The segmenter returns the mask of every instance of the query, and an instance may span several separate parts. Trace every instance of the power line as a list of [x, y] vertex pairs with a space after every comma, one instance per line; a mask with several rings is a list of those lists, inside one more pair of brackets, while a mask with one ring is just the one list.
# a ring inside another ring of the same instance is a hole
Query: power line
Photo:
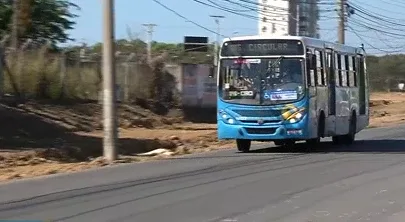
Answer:
[[[241, 13], [241, 10], [238, 10], [220, 5], [218, 3], [211, 0], [205, 0], [208, 2], [204, 2], [203, 0], [191, 0], [199, 4], [226, 12], [244, 17], [250, 19], [257, 21], [261, 19], [259, 16], [274, 16], [274, 15], [279, 16], [291, 16], [289, 12], [284, 8], [281, 7], [264, 5], [260, 3], [242, 0], [237, 1], [231, 0], [222, 0], [224, 2], [239, 6], [239, 7], [255, 13], [256, 15], [249, 15], [251, 14]], [[278, 21], [264, 21], [264, 23], [273, 23]], [[263, 8], [272, 9], [271, 13]], [[279, 25], [288, 26], [285, 24], [277, 24]], [[325, 12], [329, 12], [333, 10], [328, 10]], [[305, 3], [308, 4], [316, 4], [314, 3]], [[305, 4], [303, 2], [299, 4]], [[329, 2], [328, 5], [332, 5]], [[262, 5], [264, 7], [258, 7]], [[322, 11], [319, 8], [318, 11]], [[243, 10], [243, 12], [248, 12], [244, 10]], [[322, 18], [322, 16], [319, 17]]]
[[374, 46], [368, 42], [360, 35], [350, 26], [347, 27], [363, 42], [372, 48], [381, 52], [388, 53], [388, 54], [391, 53], [397, 53], [402, 51], [403, 50], [392, 51], [388, 51], [378, 48]]
[[[226, 7], [218, 6], [215, 3], [211, 3], [212, 1], [208, 0], [208, 2], [210, 2], [211, 4], [204, 2], [200, 0], [191, 0], [199, 4], [213, 8], [226, 12], [237, 15], [254, 20], [256, 21], [260, 19], [260, 17], [252, 15], [247, 14], [245, 13], [237, 12], [233, 10]], [[254, 10], [254, 11], [260, 13], [258, 14], [262, 14], [255, 9]], [[250, 8], [249, 10], [251, 11]]]
[[[405, 47], [403, 46], [394, 46], [387, 43], [392, 42], [399, 37], [405, 37], [405, 25], [401, 23], [405, 21], [404, 19], [390, 17], [380, 11], [388, 11], [390, 14], [396, 14], [388, 10], [368, 4], [358, 4], [353, 0], [349, 0], [346, 6], [355, 12], [349, 21], [350, 25], [348, 25], [349, 30], [348, 31], [352, 33], [372, 49], [380, 52], [387, 53], [398, 53], [403, 51]], [[366, 38], [372, 39], [371, 32], [378, 37], [374, 39], [389, 47], [385, 49], [378, 47], [371, 43], [366, 41]], [[363, 5], [373, 8], [378, 9], [379, 11], [375, 11], [364, 8]], [[385, 36], [393, 39], [390, 41], [381, 37], [381, 36]], [[364, 29], [363, 31], [357, 30], [353, 26], [359, 27]], [[367, 33], [371, 33], [369, 34], [361, 35], [360, 32]]]
[[405, 34], [396, 33], [392, 32], [379, 29], [376, 28], [362, 23], [355, 21], [357, 20], [352, 20], [351, 23], [353, 23], [357, 25], [368, 29], [368, 30], [372, 30], [382, 33], [395, 37], [405, 37]]
[[177, 15], [177, 16], [182, 18], [187, 21], [205, 30], [214, 34], [217, 34], [223, 37], [226, 37], [222, 35], [221, 35], [215, 31], [214, 31], [199, 24], [191, 20], [190, 20], [176, 11], [172, 9], [164, 4], [157, 0], [153, 0], [153, 1], [161, 6], [166, 9]]
[[366, 6], [379, 10], [384, 11], [388, 13], [393, 14], [403, 15], [403, 13], [390, 10], [385, 9], [380, 7], [374, 6], [370, 4], [368, 4], [364, 2], [358, 3], [357, 1], [351, 0], [351, 2], [355, 2], [356, 4], [360, 4]]
[[385, 22], [392, 25], [402, 26], [405, 27], [405, 24], [403, 24], [395, 22], [394, 21], [405, 21], [400, 19], [395, 18], [391, 18], [374, 12], [370, 12], [366, 10], [361, 7], [354, 4], [347, 5], [355, 10], [357, 15], [358, 15], [358, 13], [362, 14], [370, 18], [370, 19], [374, 19], [380, 22]]

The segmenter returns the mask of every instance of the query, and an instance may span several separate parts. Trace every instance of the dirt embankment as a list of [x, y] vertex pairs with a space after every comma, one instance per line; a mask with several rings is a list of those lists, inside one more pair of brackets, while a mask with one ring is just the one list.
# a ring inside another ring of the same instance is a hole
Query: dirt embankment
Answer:
[[376, 93], [371, 95], [370, 102], [370, 127], [374, 127], [389, 126], [405, 123], [405, 93]]
[[[98, 104], [55, 105], [35, 103], [28, 103], [23, 105], [15, 106], [0, 105], [0, 181], [5, 180], [66, 172], [70, 172], [108, 165], [101, 157], [102, 153], [102, 107]], [[119, 132], [119, 147], [120, 159], [114, 164], [144, 161], [191, 153], [207, 151], [231, 146], [232, 141], [218, 141], [216, 135], [216, 124], [196, 124], [184, 122], [181, 110], [172, 110], [166, 116], [158, 115], [145, 108], [127, 105], [120, 105], [118, 114]], [[405, 122], [405, 94], [397, 93], [381, 94], [371, 95], [371, 127], [387, 126]]]
[[[52, 105], [30, 102], [23, 105], [14, 106], [0, 105], [0, 120], [2, 127], [0, 127], [0, 181], [10, 179], [57, 173], [75, 171], [104, 165], [108, 164], [100, 157], [102, 153], [102, 107], [98, 104]], [[118, 143], [120, 158], [116, 163], [143, 161], [162, 158], [170, 156], [217, 149], [230, 143], [226, 141], [216, 141], [216, 124], [196, 124], [184, 122], [181, 110], [173, 110], [164, 116], [156, 114], [147, 109], [138, 106], [120, 105], [118, 111], [119, 135], [120, 139]]]

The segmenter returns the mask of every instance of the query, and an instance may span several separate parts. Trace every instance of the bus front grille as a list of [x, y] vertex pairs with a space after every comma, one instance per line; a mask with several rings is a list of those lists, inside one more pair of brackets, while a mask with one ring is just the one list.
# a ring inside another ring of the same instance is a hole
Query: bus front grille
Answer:
[[274, 117], [282, 115], [280, 110], [248, 110], [234, 109], [236, 110], [231, 110], [241, 116], [246, 117]]
[[[279, 124], [283, 121], [281, 120], [263, 120], [261, 124]], [[250, 124], [258, 124], [258, 120], [239, 120], [240, 122]]]
[[274, 134], [276, 132], [277, 128], [245, 128], [245, 130], [246, 130], [248, 134]]

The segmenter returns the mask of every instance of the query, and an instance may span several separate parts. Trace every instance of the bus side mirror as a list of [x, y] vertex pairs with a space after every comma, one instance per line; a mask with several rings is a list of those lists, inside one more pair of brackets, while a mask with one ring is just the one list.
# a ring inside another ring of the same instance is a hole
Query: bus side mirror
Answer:
[[207, 77], [212, 78], [213, 78], [215, 74], [215, 70], [217, 70], [213, 67], [210, 67], [209, 72], [209, 76]]
[[310, 60], [312, 60], [310, 56], [306, 61], [306, 64], [308, 72], [309, 72], [309, 71], [311, 68], [312, 61]]

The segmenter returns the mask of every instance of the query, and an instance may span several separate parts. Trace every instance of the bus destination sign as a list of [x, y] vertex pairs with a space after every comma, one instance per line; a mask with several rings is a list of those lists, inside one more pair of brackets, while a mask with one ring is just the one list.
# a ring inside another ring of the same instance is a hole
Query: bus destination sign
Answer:
[[251, 40], [229, 41], [224, 43], [221, 50], [221, 56], [261, 56], [284, 55], [304, 55], [304, 50], [302, 42], [298, 40], [263, 39], [259, 40]]

